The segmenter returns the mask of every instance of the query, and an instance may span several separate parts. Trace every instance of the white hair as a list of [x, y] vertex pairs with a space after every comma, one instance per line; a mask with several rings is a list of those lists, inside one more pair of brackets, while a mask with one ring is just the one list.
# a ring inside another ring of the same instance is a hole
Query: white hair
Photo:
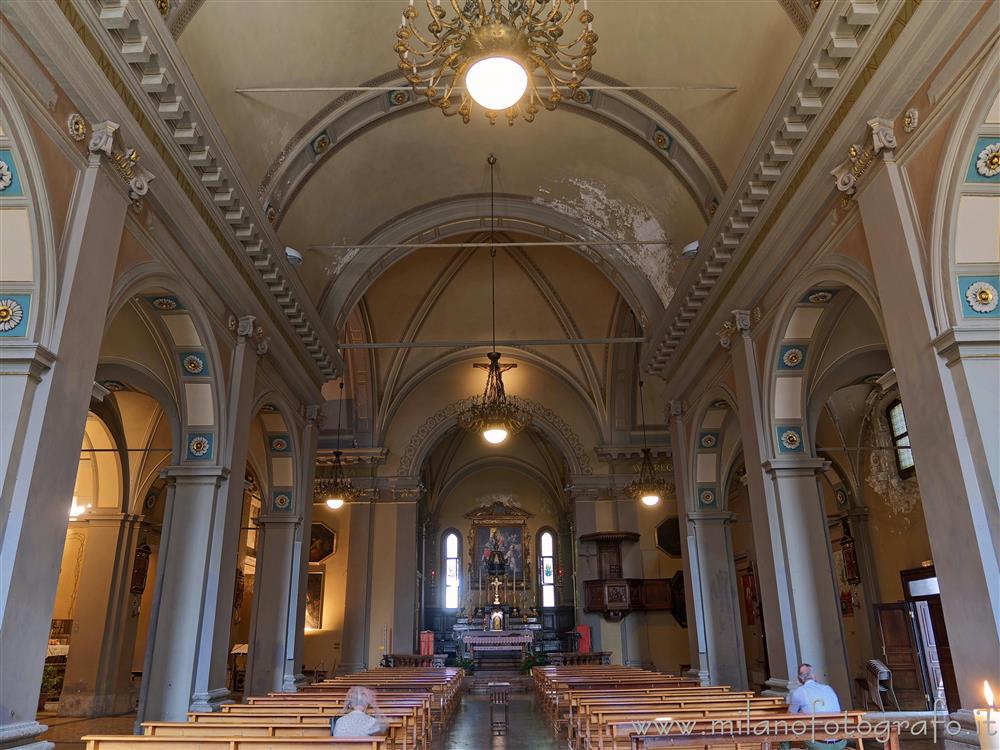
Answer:
[[369, 707], [376, 708], [376, 701], [374, 692], [367, 688], [360, 686], [354, 686], [347, 691], [344, 705], [345, 713], [354, 710], [366, 711]]

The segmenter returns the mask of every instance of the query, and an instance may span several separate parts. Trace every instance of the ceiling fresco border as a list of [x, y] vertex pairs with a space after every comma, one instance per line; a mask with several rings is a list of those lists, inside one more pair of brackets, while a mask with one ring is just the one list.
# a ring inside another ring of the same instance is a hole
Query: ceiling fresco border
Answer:
[[[381, 248], [364, 246], [430, 244], [489, 230], [489, 219], [483, 217], [482, 206], [489, 196], [467, 195], [419, 206], [389, 221], [360, 242], [357, 253], [341, 265], [320, 296], [318, 307], [322, 316], [339, 331], [344, 327], [347, 317], [378, 277], [389, 267], [419, 249], [413, 247]], [[607, 242], [604, 246], [575, 246], [569, 248], [597, 266], [633, 310], [643, 328], [662, 316], [664, 308], [659, 295], [641, 268], [625, 261], [629, 256], [629, 246], [620, 244], [595, 228], [524, 196], [496, 195], [497, 229], [503, 232], [520, 233], [546, 241], [580, 242], [584, 241]]]
[[[430, 109], [426, 100], [417, 100], [396, 69], [366, 82], [364, 86], [400, 86], [392, 91], [349, 92], [337, 98], [323, 108], [289, 139], [265, 173], [256, 191], [270, 220], [278, 227], [299, 193], [323, 164], [341, 148], [396, 116]], [[627, 96], [613, 95], [606, 91], [583, 89], [578, 99], [566, 99], [565, 110], [590, 117], [643, 145], [678, 178], [698, 207], [703, 219], [708, 221], [727, 187], [721, 172], [707, 151], [677, 118], [642, 92], [623, 92]], [[603, 85], [621, 86], [625, 83], [593, 71], [588, 77]]]

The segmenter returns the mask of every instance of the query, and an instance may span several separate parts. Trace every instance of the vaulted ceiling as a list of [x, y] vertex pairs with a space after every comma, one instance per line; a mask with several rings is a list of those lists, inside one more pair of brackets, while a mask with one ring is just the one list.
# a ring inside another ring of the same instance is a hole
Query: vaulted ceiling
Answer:
[[[171, 21], [181, 52], [246, 176], [271, 214], [281, 240], [306, 256], [298, 274], [334, 334], [342, 341], [349, 316], [363, 309], [375, 340], [483, 338], [488, 334], [484, 254], [459, 247], [416, 249], [418, 245], [483, 239], [489, 212], [487, 154], [497, 154], [497, 216], [507, 239], [610, 242], [577, 249], [513, 247], [498, 256], [501, 337], [614, 336], [616, 315], [630, 308], [645, 327], [662, 316], [686, 267], [679, 249], [701, 236], [800, 43], [800, 31], [790, 14], [798, 0], [589, 0], [599, 41], [592, 84], [644, 87], [640, 91], [594, 90], [587, 101], [566, 103], [528, 123], [490, 125], [478, 111], [469, 125], [418, 102], [401, 84], [393, 44], [404, 0], [256, 0], [252, 4], [220, 0], [183, 0]], [[547, 349], [544, 355], [601, 410], [607, 389], [608, 346]], [[441, 354], [433, 350], [379, 352], [375, 357], [379, 400]], [[391, 91], [241, 92], [244, 88], [355, 87], [400, 85], [398, 98]], [[414, 243], [405, 250], [388, 247], [400, 243]]]

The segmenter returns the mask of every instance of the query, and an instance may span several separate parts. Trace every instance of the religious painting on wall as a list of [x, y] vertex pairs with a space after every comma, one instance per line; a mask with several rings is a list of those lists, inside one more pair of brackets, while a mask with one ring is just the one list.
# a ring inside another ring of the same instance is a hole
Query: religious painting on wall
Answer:
[[317, 630], [322, 629], [323, 619], [323, 603], [324, 573], [320, 571], [309, 571], [306, 584], [305, 625], [306, 629]]
[[530, 584], [531, 568], [530, 536], [526, 521], [533, 515], [523, 510], [508, 499], [500, 500], [494, 496], [491, 500], [465, 516], [472, 521], [468, 536], [470, 589], [488, 589], [490, 577], [500, 577], [504, 589]]
[[320, 563], [336, 552], [336, 533], [324, 524], [318, 522], [311, 525], [309, 560], [310, 563]]
[[491, 556], [498, 554], [505, 562], [508, 576], [523, 578], [524, 570], [523, 527], [517, 526], [507, 526], [481, 527], [475, 528], [475, 558], [480, 566], [484, 566], [484, 576], [486, 572], [485, 567]]

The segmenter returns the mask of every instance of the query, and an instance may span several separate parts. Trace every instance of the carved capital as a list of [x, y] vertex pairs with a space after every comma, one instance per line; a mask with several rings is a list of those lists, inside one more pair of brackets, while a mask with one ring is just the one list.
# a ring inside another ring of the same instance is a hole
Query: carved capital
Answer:
[[238, 337], [242, 340], [244, 340], [250, 337], [254, 334], [256, 316], [249, 315], [239, 317], [236, 321], [236, 326], [235, 326]]
[[119, 127], [118, 123], [108, 120], [92, 126], [92, 135], [88, 145], [88, 150], [92, 153], [98, 154], [102, 153], [109, 157], [112, 155], [114, 144], [114, 136], [115, 132]]
[[743, 309], [732, 310], [736, 329], [744, 335], [748, 335], [751, 329], [751, 311]]
[[670, 415], [676, 418], [682, 416], [685, 411], [685, 404], [683, 400], [677, 399], [669, 401], [669, 411]]
[[719, 339], [720, 346], [727, 351], [731, 349], [732, 345], [732, 337], [736, 330], [735, 325], [732, 320], [727, 320], [716, 334]]
[[321, 406], [317, 404], [309, 404], [304, 406], [303, 410], [303, 414], [308, 425], [313, 425], [317, 423], [322, 415], [321, 410]]
[[873, 118], [867, 122], [871, 130], [871, 134], [874, 153], [877, 155], [884, 150], [890, 152], [895, 149], [897, 143], [892, 120], [884, 118]]
[[269, 337], [261, 336], [257, 341], [256, 348], [256, 352], [258, 356], [262, 356], [266, 355], [269, 350]]

